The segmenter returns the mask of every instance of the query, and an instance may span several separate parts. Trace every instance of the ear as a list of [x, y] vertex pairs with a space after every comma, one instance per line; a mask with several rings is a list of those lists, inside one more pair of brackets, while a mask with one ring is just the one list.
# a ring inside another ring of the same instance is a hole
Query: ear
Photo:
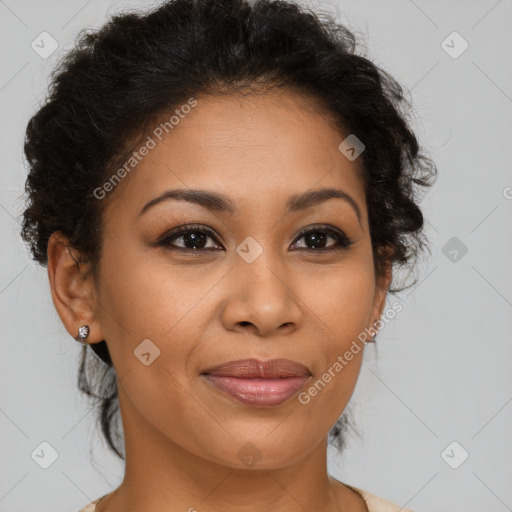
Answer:
[[386, 259], [386, 262], [383, 270], [380, 275], [376, 276], [376, 284], [372, 314], [372, 327], [380, 319], [386, 302], [387, 292], [391, 284], [392, 276], [392, 266], [391, 249], [386, 248], [382, 250], [382, 253]]
[[83, 264], [79, 263], [78, 252], [72, 248], [67, 237], [56, 230], [49, 238], [47, 251], [48, 261], [48, 274], [53, 302], [61, 320], [69, 334], [74, 338], [78, 335], [78, 328], [83, 325], [89, 325], [90, 333], [86, 342], [98, 342], [104, 339], [99, 323], [95, 318], [96, 305], [94, 298], [95, 291], [92, 277], [84, 274]]

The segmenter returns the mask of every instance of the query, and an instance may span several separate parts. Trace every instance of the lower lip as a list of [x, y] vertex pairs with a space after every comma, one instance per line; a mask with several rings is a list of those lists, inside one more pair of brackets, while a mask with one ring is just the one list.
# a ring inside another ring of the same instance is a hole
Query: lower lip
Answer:
[[272, 406], [278, 405], [293, 397], [303, 386], [310, 376], [301, 376], [271, 379], [272, 378], [238, 378], [234, 377], [218, 376], [206, 374], [204, 376], [212, 385], [236, 399], [246, 404], [257, 407]]

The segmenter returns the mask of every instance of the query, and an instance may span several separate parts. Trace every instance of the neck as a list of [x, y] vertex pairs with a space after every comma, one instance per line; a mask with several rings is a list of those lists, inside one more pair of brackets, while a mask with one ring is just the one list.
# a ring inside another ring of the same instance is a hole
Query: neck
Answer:
[[328, 475], [326, 458], [327, 442], [326, 437], [301, 459], [281, 467], [268, 469], [233, 468], [199, 456], [171, 441], [134, 409], [120, 386], [119, 397], [122, 411], [126, 462], [124, 479], [119, 487], [98, 504], [96, 512], [133, 512], [141, 510], [147, 512], [170, 511], [207, 512], [251, 512], [267, 510], [288, 512], [310, 510], [337, 511], [345, 509], [346, 504], [352, 506], [351, 510], [366, 510], [363, 504], [361, 508], [354, 507], [362, 501], [355, 493]]

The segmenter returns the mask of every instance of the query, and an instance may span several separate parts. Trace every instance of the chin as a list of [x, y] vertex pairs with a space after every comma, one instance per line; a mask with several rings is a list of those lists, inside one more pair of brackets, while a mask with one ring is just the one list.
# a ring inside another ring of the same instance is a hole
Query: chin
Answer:
[[272, 438], [265, 434], [260, 437], [253, 437], [249, 439], [247, 435], [238, 440], [232, 442], [215, 460], [215, 462], [234, 469], [261, 470], [272, 470], [284, 468], [292, 465], [296, 463], [306, 455], [313, 447], [314, 443], [309, 444], [305, 442], [299, 443], [291, 436], [282, 436]]

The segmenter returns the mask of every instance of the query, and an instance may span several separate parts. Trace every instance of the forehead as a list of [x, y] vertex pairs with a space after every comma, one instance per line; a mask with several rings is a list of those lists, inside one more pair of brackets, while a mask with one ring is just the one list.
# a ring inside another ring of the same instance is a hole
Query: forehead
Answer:
[[109, 208], [114, 210], [132, 208], [132, 217], [149, 200], [169, 188], [199, 188], [219, 191], [233, 198], [234, 202], [266, 209], [292, 194], [309, 189], [334, 186], [345, 190], [356, 199], [363, 210], [364, 198], [359, 162], [349, 160], [337, 149], [346, 136], [340, 131], [329, 114], [313, 99], [290, 92], [281, 91], [268, 94], [202, 96], [195, 98], [195, 107], [167, 113], [152, 127], [142, 144], [150, 147], [138, 161], [111, 193]]

